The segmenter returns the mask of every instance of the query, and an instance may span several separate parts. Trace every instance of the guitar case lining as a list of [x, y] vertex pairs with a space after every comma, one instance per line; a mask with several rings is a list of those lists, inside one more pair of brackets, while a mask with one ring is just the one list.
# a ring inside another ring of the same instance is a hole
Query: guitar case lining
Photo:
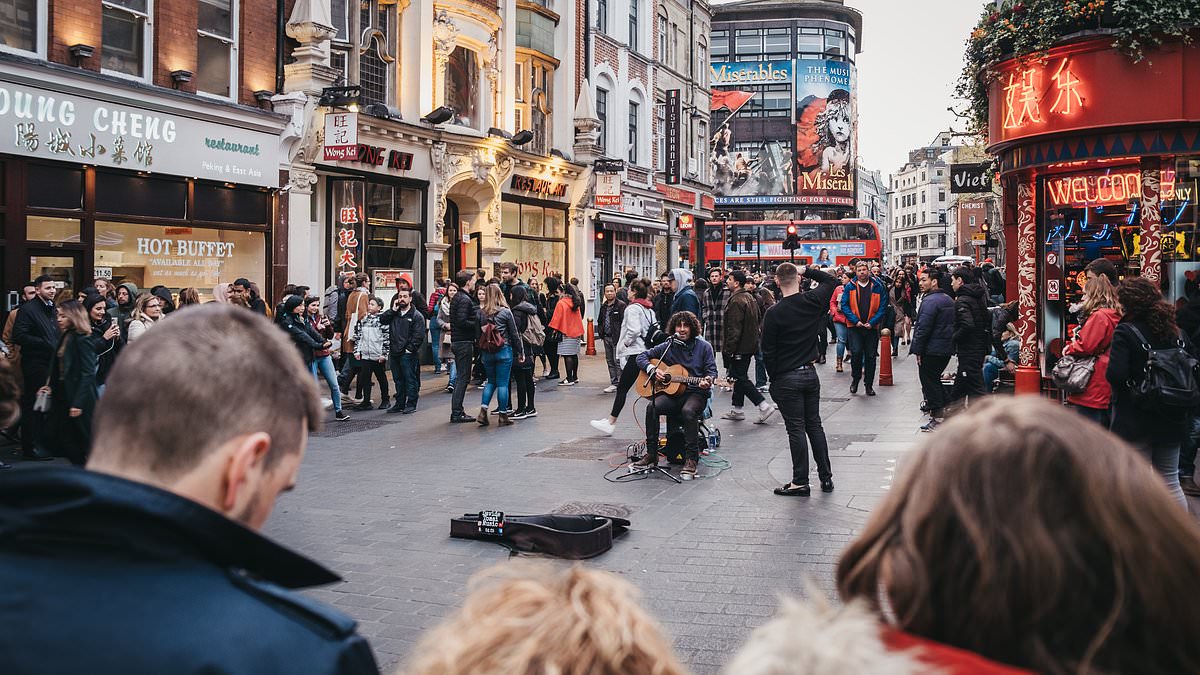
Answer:
[[625, 533], [630, 528], [630, 521], [625, 519], [591, 514], [581, 515], [550, 514], [538, 515], [503, 515], [501, 527], [486, 528], [481, 513], [469, 513], [451, 520], [450, 537], [455, 538], [489, 540], [500, 544], [515, 552], [540, 554], [567, 559], [585, 559], [597, 556], [611, 549], [613, 538]]

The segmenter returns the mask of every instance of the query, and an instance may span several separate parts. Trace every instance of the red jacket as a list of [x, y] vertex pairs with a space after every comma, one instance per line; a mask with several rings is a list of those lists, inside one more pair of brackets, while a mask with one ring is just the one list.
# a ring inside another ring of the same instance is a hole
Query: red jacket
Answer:
[[928, 640], [906, 633], [889, 629], [884, 629], [881, 636], [885, 645], [893, 651], [912, 650], [914, 657], [923, 664], [929, 665], [931, 672], [936, 672], [942, 675], [1033, 675], [1031, 671], [1001, 664], [990, 660], [971, 652]]
[[1096, 409], [1108, 409], [1111, 403], [1112, 391], [1106, 377], [1106, 373], [1109, 361], [1109, 352], [1115, 328], [1120, 319], [1115, 310], [1104, 308], [1095, 311], [1086, 319], [1076, 338], [1067, 343], [1063, 349], [1063, 354], [1096, 356], [1095, 368], [1084, 393], [1068, 395], [1067, 399], [1070, 403]]
[[846, 289], [840, 283], [832, 297], [830, 303], [830, 314], [834, 322], [847, 325], [847, 320], [840, 308], [841, 298]]

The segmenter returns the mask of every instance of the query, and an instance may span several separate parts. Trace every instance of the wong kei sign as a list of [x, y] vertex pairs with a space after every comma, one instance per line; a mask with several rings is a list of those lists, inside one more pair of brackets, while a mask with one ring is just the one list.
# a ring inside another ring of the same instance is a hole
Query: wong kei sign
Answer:
[[129, 106], [0, 80], [0, 146], [3, 152], [38, 158], [115, 168], [136, 170], [269, 187], [278, 185], [278, 135]]

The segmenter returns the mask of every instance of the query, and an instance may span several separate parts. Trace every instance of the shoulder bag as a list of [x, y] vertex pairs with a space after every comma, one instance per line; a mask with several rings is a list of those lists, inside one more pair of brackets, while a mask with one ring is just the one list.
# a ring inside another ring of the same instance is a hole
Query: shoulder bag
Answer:
[[1080, 394], [1086, 390], [1095, 369], [1096, 357], [1092, 356], [1074, 355], [1069, 354], [1061, 357], [1053, 368], [1051, 375], [1055, 384], [1059, 389], [1068, 394]]

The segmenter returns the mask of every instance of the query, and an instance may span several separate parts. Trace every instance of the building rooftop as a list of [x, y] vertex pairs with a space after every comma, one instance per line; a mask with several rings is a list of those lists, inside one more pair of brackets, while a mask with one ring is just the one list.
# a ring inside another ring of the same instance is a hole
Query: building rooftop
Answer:
[[856, 53], [861, 53], [863, 36], [861, 12], [853, 7], [846, 6], [843, 0], [734, 0], [736, 1], [711, 5], [713, 22], [723, 21], [758, 20], [824, 19], [848, 23], [853, 27], [857, 42]]

